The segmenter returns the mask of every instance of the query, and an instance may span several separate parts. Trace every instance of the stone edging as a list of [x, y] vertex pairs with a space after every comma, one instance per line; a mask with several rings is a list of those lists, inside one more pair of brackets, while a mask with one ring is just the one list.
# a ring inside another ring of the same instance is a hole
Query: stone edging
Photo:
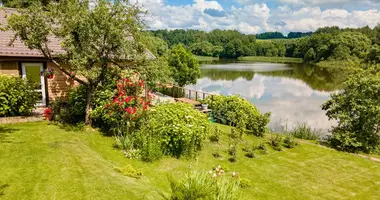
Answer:
[[39, 115], [35, 116], [25, 116], [9, 117], [1, 117], [0, 120], [0, 124], [9, 124], [25, 122], [30, 122], [41, 121], [45, 119], [41, 116], [37, 116]]

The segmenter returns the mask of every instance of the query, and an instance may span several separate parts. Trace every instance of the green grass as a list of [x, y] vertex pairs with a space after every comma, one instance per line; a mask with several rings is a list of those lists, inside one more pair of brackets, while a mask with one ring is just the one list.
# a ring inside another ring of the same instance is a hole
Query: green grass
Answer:
[[239, 57], [238, 60], [241, 61], [245, 61], [262, 62], [272, 62], [279, 63], [277, 62], [284, 63], [303, 63], [303, 60], [300, 58], [282, 57], [273, 57], [255, 56], [250, 56], [246, 57]]
[[199, 62], [210, 61], [218, 61], [219, 59], [219, 57], [204, 56], [196, 56], [196, 58], [197, 58]]
[[[361, 157], [306, 143], [302, 143], [294, 149], [285, 149], [279, 152], [270, 149], [267, 155], [256, 154], [256, 158], [246, 158], [242, 150], [243, 144], [238, 145], [237, 163], [229, 163], [227, 154], [228, 140], [227, 133], [230, 127], [220, 126], [224, 134], [221, 138], [220, 144], [213, 144], [208, 141], [197, 159], [191, 160], [168, 158], [152, 163], [146, 163], [136, 160], [129, 160], [118, 150], [113, 147], [114, 141], [112, 137], [107, 137], [94, 130], [88, 130], [80, 132], [72, 132], [46, 122], [0, 126], [0, 199], [162, 199], [170, 193], [169, 183], [166, 175], [170, 173], [179, 178], [192, 169], [207, 170], [219, 164], [240, 173], [241, 177], [251, 181], [251, 186], [242, 190], [242, 199], [370, 199], [378, 199], [378, 191], [380, 191], [380, 164]], [[115, 168], [126, 166], [130, 165], [144, 175], [139, 179], [134, 179], [117, 172]], [[259, 145], [264, 139], [246, 135], [244, 139]], [[210, 154], [219, 148], [223, 157], [216, 159]]]

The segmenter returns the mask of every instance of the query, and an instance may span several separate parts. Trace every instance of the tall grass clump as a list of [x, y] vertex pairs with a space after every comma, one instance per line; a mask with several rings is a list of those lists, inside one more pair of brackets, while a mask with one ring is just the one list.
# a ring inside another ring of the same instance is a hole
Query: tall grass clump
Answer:
[[321, 130], [319, 129], [315, 129], [311, 128], [308, 124], [304, 123], [300, 123], [302, 124], [297, 124], [296, 126], [291, 133], [295, 138], [303, 139], [308, 140], [318, 140], [322, 135], [323, 134]]
[[213, 176], [205, 172], [194, 171], [186, 175], [186, 177], [182, 180], [177, 180], [172, 176], [168, 176], [169, 181], [172, 192], [170, 198], [172, 200], [182, 200], [209, 199], [211, 200], [215, 199], [222, 200], [238, 200], [240, 197], [239, 190], [240, 186], [238, 181], [234, 179], [229, 179], [225, 177]]

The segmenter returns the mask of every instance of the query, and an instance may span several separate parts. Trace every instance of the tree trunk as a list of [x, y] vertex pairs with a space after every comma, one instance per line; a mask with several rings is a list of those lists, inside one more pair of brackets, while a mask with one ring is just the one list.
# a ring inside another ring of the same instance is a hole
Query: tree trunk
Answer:
[[92, 125], [92, 120], [90, 115], [92, 110], [92, 102], [93, 86], [91, 85], [89, 85], [87, 89], [86, 107], [85, 114], [85, 124], [88, 125]]

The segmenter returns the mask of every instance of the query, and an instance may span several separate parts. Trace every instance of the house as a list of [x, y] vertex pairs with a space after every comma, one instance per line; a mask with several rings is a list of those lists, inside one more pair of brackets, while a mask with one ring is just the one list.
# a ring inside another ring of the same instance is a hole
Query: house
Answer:
[[[10, 46], [10, 42], [14, 35], [13, 31], [0, 31], [0, 74], [5, 74], [5, 75], [26, 77], [26, 76], [39, 83], [39, 87], [35, 89], [40, 93], [40, 98], [38, 102], [38, 106], [47, 106], [49, 102], [57, 98], [63, 97], [66, 98], [70, 88], [79, 84], [59, 70], [54, 63], [47, 61], [41, 53], [37, 50], [31, 50], [23, 44], [24, 43], [17, 38]], [[17, 12], [16, 9], [4, 8], [0, 8], [0, 23], [3, 25], [7, 23], [7, 18], [13, 13]], [[54, 69], [55, 73], [53, 80], [40, 75], [41, 71], [48, 68]], [[51, 39], [51, 43], [50, 48], [56, 52], [62, 51], [60, 47], [58, 39]]]
[[[41, 84], [35, 89], [40, 93], [40, 98], [38, 102], [38, 106], [47, 106], [52, 101], [58, 98], [66, 98], [70, 89], [79, 84], [79, 83], [73, 80], [69, 76], [65, 74], [53, 63], [44, 58], [44, 56], [37, 50], [32, 50], [25, 46], [21, 40], [17, 39], [11, 43], [12, 38], [14, 37], [14, 33], [11, 31], [0, 31], [0, 74], [4, 74], [12, 76], [16, 76], [27, 77]], [[16, 13], [17, 9], [5, 8], [0, 8], [0, 21], [1, 25], [5, 25], [7, 23], [7, 19], [12, 13]], [[58, 53], [63, 51], [59, 43], [59, 40], [55, 38], [49, 38], [50, 43], [49, 47], [53, 53]], [[54, 78], [50, 79], [40, 75], [40, 72], [47, 69], [53, 69], [55, 73]], [[146, 51], [148, 59], [156, 59], [150, 51]]]

